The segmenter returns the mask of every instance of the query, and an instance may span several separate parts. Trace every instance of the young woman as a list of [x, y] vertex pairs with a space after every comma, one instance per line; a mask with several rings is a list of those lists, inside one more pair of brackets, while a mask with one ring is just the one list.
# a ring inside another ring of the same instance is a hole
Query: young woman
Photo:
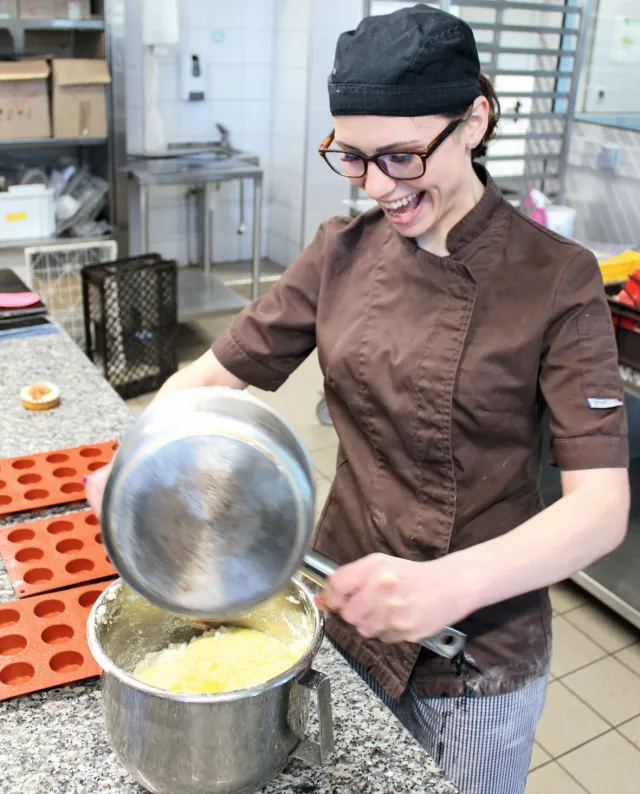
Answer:
[[[492, 87], [481, 75], [473, 33], [463, 21], [423, 4], [385, 16], [369, 18], [339, 39], [328, 92], [336, 130], [320, 148], [330, 167], [366, 191], [380, 206], [354, 220], [334, 218], [322, 224], [313, 241], [266, 296], [249, 306], [201, 359], [172, 377], [162, 392], [206, 384], [277, 389], [316, 346], [325, 380], [326, 398], [340, 443], [336, 477], [315, 536], [315, 548], [344, 565], [321, 597], [331, 639], [466, 794], [522, 794], [537, 724], [544, 703], [551, 648], [551, 613], [546, 586], [567, 577], [615, 548], [625, 535], [629, 503], [627, 435], [614, 336], [597, 263], [588, 251], [534, 224], [510, 206], [482, 166], [474, 164], [494, 132], [499, 109]], [[543, 510], [538, 488], [543, 412], [550, 414], [553, 459], [562, 471], [563, 499]], [[413, 643], [447, 625], [456, 625], [469, 636], [467, 654], [451, 663]], [[89, 484], [94, 506], [99, 505], [104, 473]]]

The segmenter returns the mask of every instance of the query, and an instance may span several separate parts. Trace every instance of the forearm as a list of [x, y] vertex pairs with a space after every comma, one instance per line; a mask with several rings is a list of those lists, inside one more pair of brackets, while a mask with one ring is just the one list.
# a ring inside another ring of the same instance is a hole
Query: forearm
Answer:
[[240, 390], [246, 388], [247, 384], [237, 378], [222, 366], [213, 353], [209, 350], [204, 355], [177, 372], [167, 380], [158, 393], [157, 397], [165, 396], [181, 390], [206, 386], [224, 386]]
[[590, 487], [588, 483], [569, 492], [558, 501], [504, 536], [453, 554], [443, 560], [467, 572], [466, 592], [469, 614], [481, 608], [551, 584], [569, 577], [611, 551], [623, 540], [627, 528], [629, 501], [628, 479], [625, 470], [607, 470], [612, 474], [611, 487]]

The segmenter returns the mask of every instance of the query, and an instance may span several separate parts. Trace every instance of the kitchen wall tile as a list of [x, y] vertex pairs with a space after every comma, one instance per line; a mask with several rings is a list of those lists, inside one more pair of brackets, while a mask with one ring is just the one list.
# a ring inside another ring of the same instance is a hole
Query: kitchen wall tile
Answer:
[[280, 28], [277, 32], [275, 41], [276, 47], [276, 61], [291, 68], [301, 68], [306, 69], [309, 50], [308, 31], [294, 33], [291, 31]]
[[272, 64], [274, 56], [274, 39], [271, 31], [260, 30], [248, 28], [244, 30], [244, 63], [251, 65], [260, 64]]
[[[217, 27], [212, 30], [202, 31], [204, 35], [202, 51], [210, 54], [211, 64], [232, 64], [242, 66], [245, 62], [245, 49], [248, 53], [247, 31], [243, 28]], [[195, 31], [196, 41], [201, 38]]]
[[283, 29], [288, 31], [297, 32], [308, 30], [310, 10], [310, 0], [282, 0], [277, 4], [276, 19], [276, 24]]
[[257, 64], [249, 64], [245, 63], [243, 73], [243, 95], [245, 99], [254, 100], [270, 100], [271, 96], [273, 79], [272, 69], [271, 65]]
[[213, 63], [209, 65], [209, 84], [211, 88], [211, 98], [216, 102], [227, 100], [239, 100], [244, 98], [245, 94], [245, 78], [244, 67], [237, 65]]
[[250, 100], [245, 97], [241, 104], [243, 115], [243, 122], [241, 128], [242, 132], [253, 133], [262, 133], [267, 136], [271, 129], [271, 108], [269, 100]]
[[275, 0], [244, 0], [244, 24], [251, 28], [254, 28], [260, 31], [265, 31], [274, 27], [275, 21]]

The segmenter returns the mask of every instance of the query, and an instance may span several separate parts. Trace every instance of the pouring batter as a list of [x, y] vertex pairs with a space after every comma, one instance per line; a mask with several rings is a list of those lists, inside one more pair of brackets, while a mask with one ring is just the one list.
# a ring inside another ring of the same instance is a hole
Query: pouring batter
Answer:
[[[507, 203], [479, 160], [493, 136], [500, 111], [492, 86], [482, 77], [473, 34], [464, 21], [424, 5], [368, 19], [339, 39], [328, 91], [335, 128], [319, 151], [338, 178], [349, 178], [379, 205], [356, 219], [332, 218], [321, 225], [314, 239], [266, 296], [246, 308], [203, 357], [171, 378], [160, 393], [209, 384], [276, 390], [316, 347], [325, 380], [325, 397], [340, 442], [336, 477], [315, 536], [316, 549], [346, 566], [331, 579], [320, 603], [330, 614], [326, 628], [334, 643], [466, 794], [523, 794], [538, 719], [544, 704], [551, 649], [551, 614], [547, 586], [571, 575], [615, 548], [625, 536], [629, 504], [627, 431], [613, 330], [597, 263], [588, 251], [530, 222]], [[543, 414], [549, 409], [553, 461], [562, 471], [563, 499], [543, 510], [539, 489]], [[448, 624], [457, 626], [469, 636], [467, 656], [448, 662], [413, 643]], [[92, 504], [98, 508], [107, 472], [101, 471], [87, 485]]]

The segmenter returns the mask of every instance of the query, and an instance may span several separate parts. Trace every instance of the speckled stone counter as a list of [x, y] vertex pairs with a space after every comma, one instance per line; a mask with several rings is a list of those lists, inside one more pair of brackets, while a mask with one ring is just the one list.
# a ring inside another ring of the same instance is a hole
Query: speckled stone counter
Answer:
[[[0, 342], [0, 458], [109, 440], [118, 437], [132, 419], [125, 405], [70, 340], [63, 333], [53, 336]], [[0, 791], [4, 794], [143, 794], [143, 790], [131, 780], [109, 747], [102, 720], [98, 680], [80, 683], [0, 703]], [[403, 794], [408, 791], [423, 794], [460, 794], [454, 785], [446, 780], [430, 758], [331, 647], [323, 646], [314, 666], [331, 677], [332, 684], [336, 750], [324, 769], [313, 769], [294, 761], [262, 794]], [[45, 377], [61, 386], [63, 400], [58, 410], [47, 412], [27, 412], [21, 406], [18, 393], [21, 386]], [[0, 563], [0, 602], [14, 599], [13, 589]], [[30, 519], [29, 513], [0, 522], [4, 525]], [[50, 514], [69, 512], [69, 507], [50, 510]]]

